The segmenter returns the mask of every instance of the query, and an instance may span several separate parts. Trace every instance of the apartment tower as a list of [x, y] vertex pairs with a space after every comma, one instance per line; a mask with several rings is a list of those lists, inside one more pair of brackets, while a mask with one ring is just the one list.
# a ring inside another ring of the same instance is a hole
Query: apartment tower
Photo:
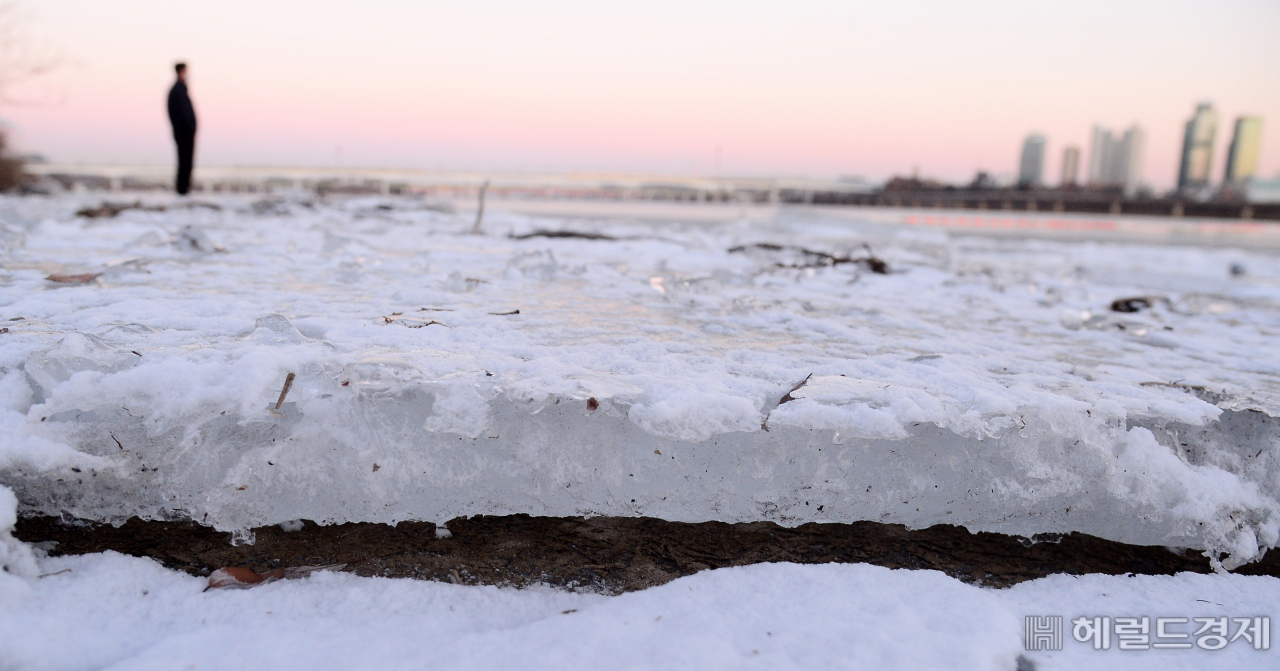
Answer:
[[1061, 186], [1074, 186], [1078, 183], [1080, 159], [1080, 148], [1073, 146], [1069, 146], [1064, 149], [1063, 153], [1061, 169]]
[[1184, 192], [1196, 191], [1206, 188], [1209, 184], [1213, 147], [1216, 131], [1217, 115], [1211, 103], [1203, 102], [1198, 105], [1193, 116], [1186, 124], [1178, 179], [1178, 190]]
[[1260, 151], [1262, 121], [1260, 117], [1252, 116], [1243, 116], [1236, 119], [1232, 141], [1229, 148], [1224, 176], [1224, 185], [1241, 185], [1246, 183], [1254, 176]]
[[1043, 180], [1043, 172], [1046, 144], [1045, 136], [1038, 133], [1033, 133], [1026, 138], [1023, 144], [1020, 160], [1018, 186], [1039, 186]]

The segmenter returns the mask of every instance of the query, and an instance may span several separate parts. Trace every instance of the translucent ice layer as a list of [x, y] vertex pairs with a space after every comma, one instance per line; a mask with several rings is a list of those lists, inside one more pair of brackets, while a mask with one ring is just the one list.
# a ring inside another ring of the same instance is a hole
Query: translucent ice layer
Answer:
[[[473, 220], [406, 199], [281, 202], [259, 208], [237, 199], [87, 222], [70, 214], [83, 202], [68, 198], [4, 201], [15, 244], [5, 254], [0, 299], [8, 331], [0, 336], [0, 477], [28, 511], [100, 519], [191, 517], [249, 540], [248, 528], [299, 519], [388, 522], [479, 514], [646, 515], [681, 521], [882, 521], [920, 527], [944, 523], [1017, 534], [1080, 531], [1124, 542], [1192, 547], [1227, 556], [1227, 566], [1254, 559], [1278, 541], [1280, 264], [1274, 256], [1237, 250], [954, 238], [880, 226], [825, 220], [810, 210], [785, 211], [772, 222], [717, 224], [535, 219], [490, 213], [483, 235], [468, 235]], [[873, 256], [888, 263], [888, 274], [869, 262], [830, 263]], [[587, 237], [527, 236], [539, 230], [585, 233]], [[93, 279], [54, 282], [53, 274]]]

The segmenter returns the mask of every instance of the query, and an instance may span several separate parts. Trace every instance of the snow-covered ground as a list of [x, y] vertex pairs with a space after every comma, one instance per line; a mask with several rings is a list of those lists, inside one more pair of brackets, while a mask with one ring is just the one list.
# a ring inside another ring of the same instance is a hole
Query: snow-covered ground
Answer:
[[[1190, 547], [1225, 554], [1228, 565], [1252, 559], [1277, 542], [1280, 482], [1275, 417], [1280, 411], [1280, 259], [1250, 250], [952, 237], [937, 231], [826, 218], [816, 209], [783, 210], [768, 221], [695, 222], [536, 218], [490, 210], [481, 235], [471, 235], [472, 214], [440, 212], [418, 199], [257, 200], [228, 196], [158, 211], [129, 210], [114, 218], [77, 218], [75, 210], [100, 199], [70, 195], [0, 202], [5, 228], [0, 300], [0, 476], [29, 511], [101, 519], [190, 517], [249, 539], [248, 528], [292, 520], [393, 522], [477, 514], [646, 515], [681, 521], [879, 521], [923, 527], [942, 522], [1015, 534], [1080, 531], [1124, 542]], [[778, 244], [862, 259], [866, 247], [889, 263], [889, 274], [873, 273], [866, 262], [813, 267], [823, 259]], [[1147, 296], [1151, 307], [1127, 314], [1108, 309], [1113, 299]], [[516, 237], [541, 229], [608, 235], [610, 239]], [[48, 275], [97, 274], [88, 284], [49, 281]], [[288, 373], [297, 376], [278, 411], [275, 407]]]
[[[0, 573], [0, 669], [300, 669], [843, 669], [1000, 671], [1273, 669], [1279, 666], [1276, 649], [1254, 650], [1252, 618], [1273, 614], [1280, 597], [1280, 579], [1234, 575], [1122, 576], [1052, 576], [1000, 591], [970, 586], [933, 571], [892, 570], [873, 566], [768, 564], [708, 571], [647, 590], [614, 597], [540, 589], [522, 590], [322, 573], [245, 590], [204, 590], [206, 581], [162, 568], [150, 560], [109, 553], [42, 560], [43, 578], [25, 579]], [[1071, 621], [1082, 617], [1147, 618], [1147, 646], [1158, 643], [1220, 645], [1194, 618], [1227, 618], [1224, 649], [1122, 649], [1114, 630], [1107, 649], [1095, 650], [1086, 629], [1076, 630]], [[1024, 651], [1026, 616], [1062, 616], [1060, 651]], [[1184, 618], [1157, 631], [1157, 618]], [[1243, 623], [1247, 634], [1231, 642]]]

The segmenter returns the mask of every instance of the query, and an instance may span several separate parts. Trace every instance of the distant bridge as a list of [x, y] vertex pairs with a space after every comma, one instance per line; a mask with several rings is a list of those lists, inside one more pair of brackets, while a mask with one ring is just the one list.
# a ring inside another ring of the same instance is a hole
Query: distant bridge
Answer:
[[[270, 193], [297, 189], [325, 193], [358, 193], [381, 194], [420, 193], [449, 198], [472, 198], [484, 183], [490, 196], [537, 199], [564, 199], [655, 200], [689, 202], [779, 203], [786, 198], [813, 201], [821, 193], [827, 198], [869, 193], [875, 188], [871, 184], [797, 178], [774, 179], [698, 177], [664, 175], [581, 172], [538, 173], [425, 170], [282, 167], [211, 167], [199, 167], [193, 176], [192, 188], [194, 192]], [[173, 182], [173, 167], [163, 166], [94, 165], [89, 164], [28, 164], [27, 171], [59, 181], [65, 188], [116, 191], [169, 190]]]
[[[1280, 221], [1280, 203], [1206, 202], [1176, 198], [1127, 198], [1117, 192], [1101, 190], [944, 188], [900, 191], [881, 190], [868, 183], [798, 178], [771, 179], [584, 172], [542, 173], [351, 168], [263, 167], [209, 167], [199, 167], [193, 177], [193, 191], [208, 193], [269, 193], [303, 191], [324, 194], [421, 194], [453, 200], [474, 199], [484, 184], [490, 197], [507, 200], [540, 201], [634, 201], [774, 205], [790, 204], [1004, 212], [1041, 212], [1090, 215], [1140, 215], [1164, 217]], [[27, 171], [60, 182], [65, 188], [116, 191], [169, 190], [174, 177], [171, 166], [48, 164], [28, 164]]]

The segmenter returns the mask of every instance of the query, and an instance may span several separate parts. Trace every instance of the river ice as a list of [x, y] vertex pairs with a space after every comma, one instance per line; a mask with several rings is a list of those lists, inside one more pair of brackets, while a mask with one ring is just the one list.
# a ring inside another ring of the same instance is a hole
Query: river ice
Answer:
[[[682, 521], [876, 521], [920, 527], [943, 523], [1023, 535], [1076, 530], [1119, 541], [1203, 549], [1230, 567], [1260, 557], [1279, 533], [1280, 259], [1259, 249], [955, 236], [934, 229], [830, 217], [813, 208], [781, 209], [768, 218], [642, 220], [627, 216], [562, 218], [511, 214], [492, 202], [481, 235], [470, 234], [474, 217], [413, 198], [273, 199], [221, 195], [190, 203], [153, 196], [167, 210], [128, 210], [113, 218], [86, 219], [73, 213], [101, 199], [69, 195], [1, 201], [0, 340], [0, 483], [14, 489], [25, 511], [106, 520], [190, 517], [252, 541], [251, 527], [297, 520], [388, 522], [479, 514], [642, 515]], [[872, 254], [888, 264], [886, 275], [865, 262], [828, 265], [800, 248], [856, 260]], [[1135, 312], [1113, 311], [1113, 300], [1142, 297]], [[86, 283], [53, 282], [49, 275], [98, 275]], [[523, 237], [541, 231], [571, 231], [596, 237]], [[288, 373], [296, 379], [276, 409]]]

